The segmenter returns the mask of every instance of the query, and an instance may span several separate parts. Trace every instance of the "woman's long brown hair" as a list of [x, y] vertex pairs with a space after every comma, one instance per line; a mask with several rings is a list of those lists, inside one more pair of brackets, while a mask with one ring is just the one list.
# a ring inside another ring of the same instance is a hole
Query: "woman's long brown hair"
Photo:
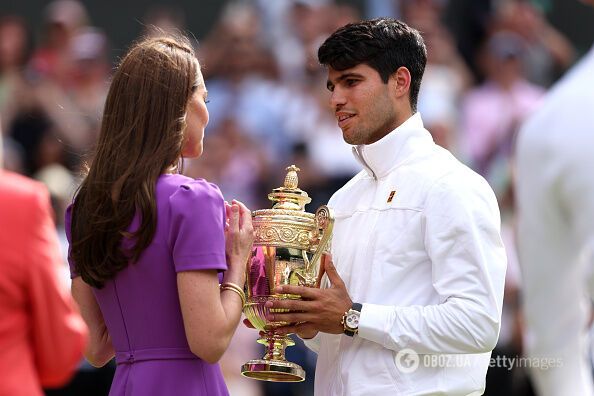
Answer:
[[[142, 252], [152, 241], [156, 228], [155, 184], [159, 176], [179, 163], [184, 139], [186, 105], [197, 85], [199, 76], [199, 66], [190, 43], [185, 37], [150, 37], [133, 46], [121, 62], [114, 75], [106, 100], [98, 142], [88, 171], [75, 197], [72, 214], [70, 258], [75, 262], [75, 270], [85, 282], [94, 287], [100, 288], [131, 262], [136, 261]], [[127, 232], [136, 213], [140, 216], [140, 224], [135, 232]], [[125, 237], [133, 241], [133, 247], [126, 250], [122, 244]]]

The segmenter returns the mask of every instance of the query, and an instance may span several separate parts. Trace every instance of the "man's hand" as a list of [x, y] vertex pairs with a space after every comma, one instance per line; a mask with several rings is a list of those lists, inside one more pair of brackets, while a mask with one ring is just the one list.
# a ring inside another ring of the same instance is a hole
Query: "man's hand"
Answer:
[[270, 313], [268, 319], [272, 321], [283, 321], [297, 324], [276, 329], [277, 333], [284, 334], [295, 333], [304, 338], [312, 338], [320, 331], [333, 334], [339, 334], [343, 332], [342, 318], [345, 312], [353, 306], [345, 285], [335, 268], [329, 255], [323, 262], [323, 267], [331, 283], [331, 287], [324, 289], [287, 285], [280, 286], [275, 289], [276, 294], [293, 294], [302, 296], [302, 300], [275, 300], [266, 302], [266, 307], [273, 309], [287, 309], [291, 312], [279, 313]]

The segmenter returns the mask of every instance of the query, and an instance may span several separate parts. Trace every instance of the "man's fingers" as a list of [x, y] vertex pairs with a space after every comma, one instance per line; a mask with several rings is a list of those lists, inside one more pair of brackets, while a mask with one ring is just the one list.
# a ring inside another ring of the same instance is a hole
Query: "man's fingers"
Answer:
[[319, 269], [316, 280], [316, 287], [321, 287], [322, 279], [325, 274], [326, 268], [326, 261], [331, 260], [332, 260], [332, 256], [330, 253], [326, 252], [322, 254], [321, 261], [319, 267]]
[[286, 335], [296, 333], [296, 327], [294, 326], [284, 326], [275, 329], [275, 333], [281, 335]]
[[290, 323], [297, 322], [303, 322], [310, 318], [311, 302], [299, 300], [283, 299], [281, 300], [271, 300], [266, 302], [265, 305], [267, 309], [267, 320], [278, 322], [281, 321]]
[[314, 325], [312, 323], [306, 322], [304, 323], [300, 323], [294, 326], [294, 333], [298, 335], [300, 338], [305, 339], [310, 339], [314, 337], [318, 332]]
[[318, 332], [314, 325], [310, 323], [306, 322], [305, 323], [301, 323], [293, 325], [289, 325], [275, 328], [274, 333], [281, 335], [296, 334], [300, 337], [304, 339], [310, 339], [314, 337]]
[[275, 329], [275, 333], [283, 335], [296, 334], [300, 337], [304, 339], [309, 339], [314, 337], [317, 332], [312, 324], [306, 323], [301, 324], [285, 326]]
[[331, 258], [329, 258], [324, 261], [324, 269], [326, 274], [332, 285], [333, 286], [344, 286], [344, 282], [343, 282], [334, 265]]
[[[313, 315], [308, 313], [296, 312], [287, 312], [283, 313], [269, 313], [266, 318], [271, 321], [278, 322], [297, 323], [301, 322], [305, 322], [312, 319]], [[294, 326], [293, 324], [288, 326]]]
[[275, 288], [274, 292], [278, 294], [292, 294], [301, 296], [303, 298], [310, 299], [314, 299], [317, 294], [318, 289], [309, 287], [290, 285], [283, 285]]
[[297, 325], [287, 325], [285, 326], [278, 327], [274, 329], [274, 333], [282, 335], [292, 334], [296, 332]]
[[265, 303], [266, 307], [272, 310], [276, 310], [283, 309], [293, 311], [303, 311], [307, 310], [308, 304], [311, 304], [311, 302], [305, 302], [301, 300], [285, 299], [279, 300], [271, 300]]

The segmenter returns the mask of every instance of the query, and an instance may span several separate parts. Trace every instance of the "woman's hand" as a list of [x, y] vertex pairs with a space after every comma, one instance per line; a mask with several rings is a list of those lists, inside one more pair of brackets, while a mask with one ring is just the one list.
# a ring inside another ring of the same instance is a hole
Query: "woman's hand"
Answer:
[[231, 282], [241, 286], [245, 283], [246, 263], [250, 256], [254, 239], [254, 232], [252, 224], [251, 211], [242, 203], [233, 199], [232, 204], [225, 203], [226, 208], [227, 220], [225, 231], [226, 243], [226, 253], [228, 269], [225, 273], [224, 278], [224, 282]]
[[[216, 270], [205, 270], [203, 271], [183, 271], [178, 273], [178, 288], [186, 336], [192, 352], [202, 359], [211, 364], [217, 362], [228, 347], [231, 339], [238, 325], [242, 309], [241, 301], [237, 292], [223, 293], [226, 289], [221, 290], [219, 284], [219, 277]], [[254, 237], [250, 211], [241, 203], [234, 200], [231, 204], [225, 203], [227, 221], [225, 225], [226, 253], [226, 260], [228, 268], [223, 277], [223, 283], [232, 283], [242, 288], [245, 282], [246, 272], [246, 262], [250, 256]], [[203, 325], [208, 322], [208, 326]]]

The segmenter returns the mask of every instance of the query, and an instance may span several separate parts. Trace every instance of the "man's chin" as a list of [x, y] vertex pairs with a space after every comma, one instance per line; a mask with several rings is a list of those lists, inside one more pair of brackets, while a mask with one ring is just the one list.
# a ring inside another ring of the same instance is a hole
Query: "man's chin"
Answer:
[[360, 144], [353, 136], [343, 133], [343, 139], [347, 144], [352, 145], [358, 145]]

